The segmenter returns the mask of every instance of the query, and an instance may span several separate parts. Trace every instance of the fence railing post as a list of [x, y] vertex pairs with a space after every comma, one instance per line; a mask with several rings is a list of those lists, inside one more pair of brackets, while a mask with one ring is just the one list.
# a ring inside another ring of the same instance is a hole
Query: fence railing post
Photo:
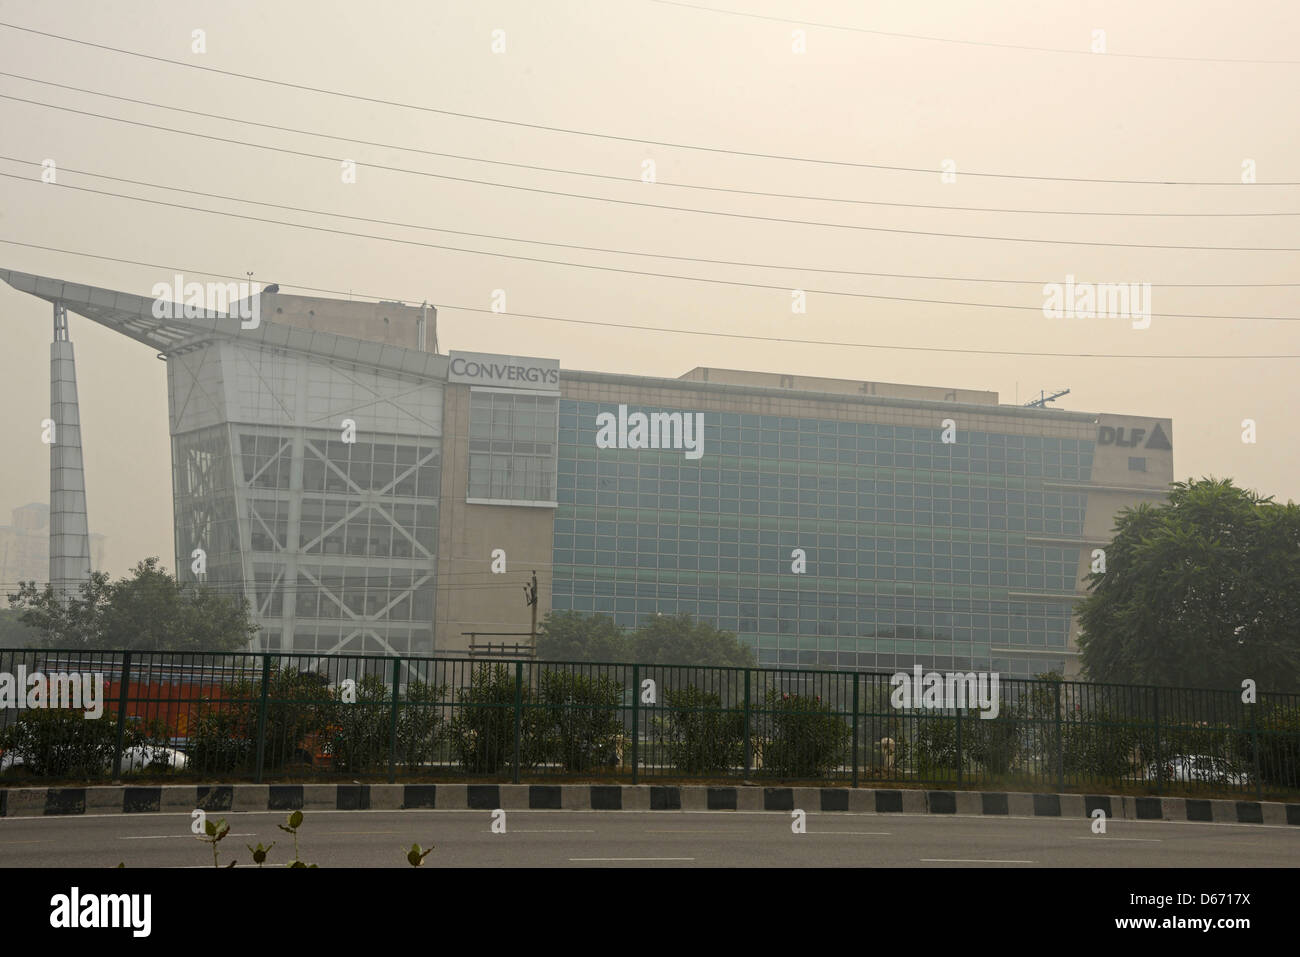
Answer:
[[388, 780], [391, 785], [396, 782], [396, 759], [399, 701], [399, 688], [401, 659], [396, 657], [393, 660], [390, 724], [389, 773]]
[[961, 708], [954, 708], [956, 719], [956, 727], [955, 731], [956, 741], [956, 786], [958, 790], [962, 787], [963, 775], [963, 760]]
[[1163, 794], [1164, 770], [1160, 750], [1160, 727], [1159, 694], [1158, 688], [1153, 688], [1154, 739], [1153, 744], [1154, 758], [1157, 774], [1157, 794]]
[[523, 662], [521, 660], [516, 662], [515, 677], [515, 693], [513, 714], [514, 718], [512, 770], [512, 782], [516, 784], [520, 783], [520, 749], [521, 745]]
[[638, 784], [638, 755], [639, 733], [640, 675], [639, 664], [633, 664], [632, 699], [632, 731], [631, 750], [632, 772], [632, 785]]
[[855, 671], [853, 675], [852, 708], [852, 786], [857, 787], [859, 782], [859, 697], [860, 673]]
[[751, 772], [752, 764], [751, 717], [751, 669], [745, 668], [745, 683], [743, 701], [744, 766], [744, 777], [748, 778]]
[[1062, 699], [1062, 683], [1058, 681], [1054, 683], [1054, 718], [1056, 737], [1056, 756], [1058, 793], [1063, 793], [1065, 788], [1064, 781]]
[[268, 702], [271, 656], [264, 653], [263, 660], [257, 738], [257, 744], [255, 782], [260, 784], [262, 780], [265, 759], [266, 725]]
[[1257, 715], [1259, 705], [1253, 702], [1248, 705], [1251, 717], [1251, 731], [1254, 773], [1257, 800], [1262, 800], [1262, 785]]
[[112, 777], [115, 782], [120, 780], [122, 756], [124, 741], [128, 689], [130, 681], [132, 652], [124, 651], [119, 692], [115, 755]]

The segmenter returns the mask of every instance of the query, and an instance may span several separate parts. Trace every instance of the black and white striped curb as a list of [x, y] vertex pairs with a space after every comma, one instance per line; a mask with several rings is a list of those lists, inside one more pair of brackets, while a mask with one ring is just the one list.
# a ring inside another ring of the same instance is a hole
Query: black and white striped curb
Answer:
[[453, 810], [536, 809], [542, 810], [739, 811], [788, 811], [853, 812], [1065, 818], [1090, 818], [1097, 808], [1113, 819], [1285, 825], [1300, 826], [1300, 804], [1210, 799], [1001, 792], [804, 787], [612, 785], [412, 784], [234, 785], [216, 786], [128, 786], [25, 788], [0, 789], [0, 817], [184, 811], [370, 810], [428, 809]]

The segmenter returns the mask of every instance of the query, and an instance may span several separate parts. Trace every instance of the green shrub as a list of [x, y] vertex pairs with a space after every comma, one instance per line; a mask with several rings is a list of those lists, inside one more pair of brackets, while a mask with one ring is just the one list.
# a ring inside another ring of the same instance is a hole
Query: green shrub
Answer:
[[[263, 765], [265, 769], [280, 769], [291, 762], [302, 760], [310, 762], [313, 746], [325, 743], [332, 715], [333, 703], [325, 675], [273, 665], [268, 677], [266, 713], [263, 740]], [[196, 770], [218, 773], [252, 769], [256, 764], [262, 683], [259, 675], [223, 684], [219, 698], [201, 700], [199, 715], [189, 723], [186, 750]]]
[[1277, 787], [1300, 788], [1300, 708], [1290, 708], [1270, 703], [1251, 706], [1259, 709], [1255, 716], [1256, 734], [1244, 730], [1238, 734], [1238, 753], [1242, 754], [1249, 770], [1253, 775], [1257, 741], [1259, 776], [1261, 783]]
[[981, 718], [978, 710], [972, 710], [962, 714], [962, 752], [963, 762], [966, 767], [977, 767], [991, 774], [1003, 774], [1009, 771], [1016, 763], [1021, 751], [1021, 736], [1019, 724], [1014, 716], [1003, 716], [987, 719]]
[[[355, 701], [344, 701], [342, 685], [334, 689], [330, 715], [328, 719], [327, 746], [335, 770], [360, 773], [387, 767], [392, 736], [392, 687], [382, 676], [370, 674], [362, 677], [355, 686]], [[437, 706], [446, 690], [416, 680], [407, 685], [398, 712], [396, 759], [408, 765], [427, 763], [434, 757], [443, 729], [442, 717]]]
[[[515, 678], [510, 668], [502, 664], [491, 665], [483, 664], [473, 670], [469, 687], [460, 693], [450, 728], [450, 737], [453, 751], [464, 771], [475, 774], [496, 774], [513, 759], [515, 712]], [[529, 750], [521, 740], [521, 763], [529, 760]], [[525, 688], [522, 701], [526, 704], [531, 700]], [[531, 718], [531, 708], [523, 713]], [[530, 744], [535, 736], [527, 735]]]
[[916, 717], [916, 730], [912, 745], [912, 758], [915, 772], [922, 777], [934, 776], [934, 772], [955, 770], [957, 766], [957, 739], [955, 718], [922, 713]]
[[558, 761], [566, 772], [582, 772], [607, 764], [619, 754], [624, 727], [620, 710], [625, 686], [610, 677], [547, 669], [541, 673], [538, 716], [541, 722], [543, 750], [548, 758]]
[[[1123, 714], [1112, 714], [1109, 710], [1099, 709], [1072, 720], [1065, 721], [1062, 728], [1063, 741], [1062, 745], [1065, 774], [1098, 779], [1114, 779], [1132, 774], [1134, 749], [1140, 744], [1149, 747], [1139, 729], [1131, 725], [1132, 718]], [[1162, 741], [1161, 751], [1166, 755], [1171, 754]]]
[[189, 722], [185, 748], [190, 769], [197, 772], [223, 774], [238, 770], [248, 770], [254, 767], [256, 759], [256, 711], [243, 703], [219, 703], [205, 699], [199, 703], [199, 712]]
[[441, 703], [446, 693], [446, 686], [436, 686], [414, 679], [407, 686], [404, 696], [404, 703], [399, 713], [397, 736], [399, 759], [409, 767], [431, 763], [437, 755], [439, 746], [447, 730]]
[[[80, 710], [58, 709], [35, 709], [22, 712], [16, 722], [0, 731], [0, 750], [20, 762], [23, 772], [40, 776], [86, 778], [100, 777], [112, 769], [116, 754], [117, 732], [117, 715], [107, 709], [99, 719], [86, 719]], [[158, 721], [146, 723], [128, 721], [123, 734], [123, 749], [140, 746], [165, 747], [168, 742], [166, 727]]]
[[723, 709], [721, 695], [689, 686], [683, 689], [667, 691], [664, 696], [667, 710], [663, 726], [664, 739], [671, 764], [678, 771], [689, 775], [728, 770], [743, 762], [744, 713], [739, 709]]
[[343, 686], [335, 687], [327, 738], [327, 750], [331, 757], [334, 769], [342, 772], [361, 773], [380, 767], [386, 767], [389, 757], [391, 730], [391, 689], [381, 676], [368, 673], [355, 684], [355, 702], [343, 701]]
[[[278, 667], [272, 667], [268, 689], [264, 767], [277, 770], [294, 761], [311, 762], [314, 739], [323, 739], [327, 736], [333, 701], [326, 676], [318, 673]], [[260, 682], [256, 682], [253, 698], [260, 696]], [[260, 703], [254, 699], [253, 715], [257, 713]]]
[[834, 713], [832, 707], [820, 699], [794, 693], [783, 693], [774, 688], [767, 691], [766, 700], [771, 732], [762, 752], [763, 769], [783, 778], [816, 778], [825, 776], [841, 763], [851, 731], [846, 721]]

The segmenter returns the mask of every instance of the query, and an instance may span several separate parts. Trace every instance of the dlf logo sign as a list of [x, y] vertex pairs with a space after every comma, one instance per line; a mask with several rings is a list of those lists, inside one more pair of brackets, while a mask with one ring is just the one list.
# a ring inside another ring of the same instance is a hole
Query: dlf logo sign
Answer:
[[1099, 445], [1114, 445], [1118, 447], [1131, 448], [1137, 447], [1146, 438], [1144, 448], [1154, 450], [1171, 450], [1171, 443], [1158, 422], [1147, 437], [1147, 430], [1134, 428], [1127, 431], [1122, 427], [1099, 426], [1097, 441]]

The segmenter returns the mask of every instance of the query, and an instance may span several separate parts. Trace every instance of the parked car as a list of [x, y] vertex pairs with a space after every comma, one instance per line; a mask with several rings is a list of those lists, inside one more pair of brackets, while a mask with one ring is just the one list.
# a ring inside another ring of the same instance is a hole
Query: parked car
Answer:
[[[1249, 774], [1235, 770], [1227, 760], [1214, 755], [1173, 755], [1161, 762], [1165, 781], [1189, 783], [1208, 783], [1235, 786], [1244, 786], [1253, 782]], [[1146, 779], [1155, 780], [1160, 776], [1160, 767], [1153, 762], [1146, 767]]]
[[170, 747], [148, 746], [135, 746], [124, 750], [122, 754], [121, 771], [125, 772], [148, 769], [170, 770], [185, 770], [187, 763], [187, 757], [182, 751]]
[[[121, 768], [122, 772], [156, 769], [184, 770], [187, 764], [187, 759], [184, 753], [174, 748], [157, 746], [137, 746], [123, 750]], [[24, 766], [23, 757], [10, 751], [0, 754], [0, 773]], [[109, 762], [105, 768], [105, 772], [111, 772], [113, 763]]]

